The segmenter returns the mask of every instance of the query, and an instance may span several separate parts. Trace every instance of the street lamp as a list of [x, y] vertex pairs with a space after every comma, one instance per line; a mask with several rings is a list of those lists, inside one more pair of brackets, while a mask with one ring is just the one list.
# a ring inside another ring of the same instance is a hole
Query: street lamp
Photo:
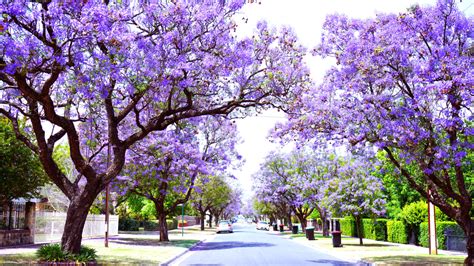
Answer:
[[182, 210], [182, 220], [181, 224], [182, 232], [182, 238], [184, 235], [184, 203], [176, 205], [179, 206], [181, 206]]

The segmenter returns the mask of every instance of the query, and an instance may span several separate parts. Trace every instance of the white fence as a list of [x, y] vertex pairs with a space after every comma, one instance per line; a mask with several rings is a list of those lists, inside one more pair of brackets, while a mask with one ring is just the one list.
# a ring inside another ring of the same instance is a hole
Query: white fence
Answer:
[[[52, 212], [37, 212], [36, 217], [35, 226], [34, 243], [40, 243], [60, 241], [63, 234], [66, 217], [66, 213]], [[104, 237], [106, 228], [105, 219], [105, 215], [88, 215], [83, 232], [83, 238]], [[109, 215], [109, 236], [118, 235], [118, 215]]]

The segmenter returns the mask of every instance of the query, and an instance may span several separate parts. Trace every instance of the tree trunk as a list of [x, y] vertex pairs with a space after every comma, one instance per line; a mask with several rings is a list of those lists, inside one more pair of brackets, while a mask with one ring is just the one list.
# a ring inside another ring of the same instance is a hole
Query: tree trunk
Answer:
[[216, 228], [218, 225], [219, 219], [219, 215], [220, 217], [219, 213], [214, 213], [214, 219]]
[[328, 225], [326, 221], [327, 221], [327, 218], [326, 211], [322, 211], [321, 213], [320, 211], [320, 215], [322, 220], [322, 228], [323, 236], [329, 236], [329, 230]]
[[304, 233], [307, 226], [307, 221], [305, 217], [303, 217], [305, 216], [299, 213], [296, 214], [296, 215], [300, 222], [301, 224], [302, 230]]
[[288, 218], [288, 228], [291, 229], [292, 228], [291, 213], [289, 213], [288, 216], [287, 220]]
[[[82, 239], [82, 234], [85, 223], [87, 218], [88, 212], [95, 198], [91, 192], [85, 195], [83, 194], [79, 196], [72, 199], [68, 207], [64, 230], [61, 241], [62, 250], [70, 253], [77, 254], [80, 252], [81, 243]], [[87, 187], [83, 190], [86, 191]]]
[[[165, 242], [169, 241], [168, 234], [168, 230], [166, 220], [166, 213], [162, 212], [158, 214], [159, 225], [160, 239], [159, 241], [161, 242]], [[183, 224], [180, 225], [183, 226]]]
[[200, 212], [200, 230], [203, 231], [205, 230], [205, 212]]
[[358, 236], [360, 241], [360, 245], [363, 245], [363, 239], [361, 227], [361, 220], [360, 216], [355, 216], [356, 228]]
[[209, 228], [212, 228], [212, 222], [213, 218], [212, 214], [209, 214]]
[[468, 255], [464, 261], [464, 265], [466, 265], [473, 266], [474, 264], [474, 220], [473, 220], [469, 218], [469, 222], [465, 224], [464, 229], [467, 239], [466, 243], [467, 255]]

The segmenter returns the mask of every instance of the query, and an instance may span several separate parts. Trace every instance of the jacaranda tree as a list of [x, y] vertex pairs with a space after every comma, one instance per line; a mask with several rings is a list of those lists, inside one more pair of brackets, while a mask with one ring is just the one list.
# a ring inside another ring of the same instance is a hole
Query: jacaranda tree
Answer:
[[[244, 1], [217, 1], [213, 4], [206, 1], [195, 3], [188, 1], [139, 1], [140, 5], [123, 1], [48, 1], [8, 0], [0, 2], [0, 54], [0, 113], [16, 124], [20, 118], [27, 118], [35, 139], [28, 139], [23, 132], [17, 131], [17, 137], [37, 153], [48, 176], [70, 200], [64, 231], [61, 242], [63, 250], [74, 253], [80, 250], [81, 236], [88, 210], [96, 197], [120, 172], [124, 164], [127, 150], [152, 132], [165, 130], [169, 125], [188, 118], [209, 115], [247, 114], [244, 109], [253, 107], [278, 106], [290, 101], [309, 78], [302, 61], [304, 51], [291, 30], [286, 27], [279, 31], [271, 29], [264, 23], [259, 23], [255, 34], [249, 38], [237, 38], [235, 31], [237, 26], [232, 17], [242, 6]], [[78, 173], [77, 179], [70, 182], [52, 158], [54, 146], [63, 138], [69, 143], [70, 156]]]
[[160, 231], [160, 241], [169, 241], [166, 220], [167, 216], [174, 214], [179, 204], [184, 204], [189, 200], [195, 186], [198, 176], [222, 173], [231, 165], [231, 161], [238, 161], [238, 156], [234, 149], [234, 144], [237, 139], [235, 125], [228, 120], [216, 117], [193, 118], [187, 123], [180, 123], [170, 127], [166, 130], [149, 134], [142, 142], [133, 146], [129, 151], [129, 155], [123, 173], [124, 177], [116, 182], [118, 186], [122, 188], [123, 194], [132, 193], [145, 197], [154, 203]]
[[[302, 96], [292, 110], [292, 122], [288, 125], [304, 138], [325, 137], [332, 139], [342, 139], [355, 146], [362, 146], [370, 143], [386, 152], [388, 158], [410, 185], [423, 197], [432, 202], [462, 227], [467, 236], [468, 263], [474, 264], [474, 222], [469, 216], [472, 205], [472, 188], [466, 186], [466, 176], [463, 170], [469, 162], [466, 158], [467, 152], [473, 149], [472, 137], [474, 130], [472, 123], [473, 117], [474, 55], [473, 51], [474, 21], [463, 14], [452, 0], [441, 0], [433, 7], [412, 6], [407, 12], [398, 14], [380, 14], [376, 18], [363, 20], [349, 18], [342, 15], [329, 16], [324, 25], [321, 43], [315, 50], [315, 54], [333, 58], [336, 65], [329, 70], [322, 85]], [[413, 177], [412, 172], [423, 174]]]

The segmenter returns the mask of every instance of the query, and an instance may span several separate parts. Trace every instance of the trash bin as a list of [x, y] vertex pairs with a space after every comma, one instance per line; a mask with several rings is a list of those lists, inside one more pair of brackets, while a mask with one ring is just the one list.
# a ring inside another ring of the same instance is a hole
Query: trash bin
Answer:
[[305, 231], [306, 233], [306, 238], [309, 240], [315, 240], [314, 233], [314, 227], [306, 227]]
[[278, 231], [277, 224], [273, 224], [273, 231], [277, 231], [277, 229]]
[[298, 234], [298, 225], [293, 225], [292, 228], [292, 234]]
[[283, 232], [284, 230], [284, 225], [282, 224], [280, 224], [279, 227], [280, 232]]
[[332, 236], [332, 239], [333, 247], [342, 247], [341, 240], [341, 231], [333, 231], [331, 232]]

